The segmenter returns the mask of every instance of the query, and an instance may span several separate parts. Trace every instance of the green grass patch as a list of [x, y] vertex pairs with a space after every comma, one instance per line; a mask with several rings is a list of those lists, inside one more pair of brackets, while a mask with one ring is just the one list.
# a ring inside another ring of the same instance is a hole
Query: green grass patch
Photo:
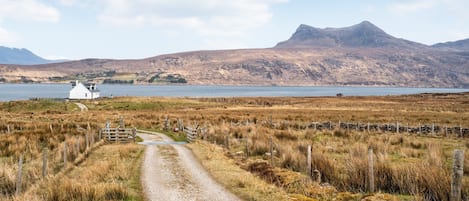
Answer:
[[51, 113], [60, 113], [77, 109], [76, 105], [72, 103], [63, 101], [62, 100], [46, 99], [35, 99], [37, 100], [16, 101], [12, 101], [0, 103], [0, 110], [2, 111], [11, 112], [34, 111], [47, 111]]
[[[128, 182], [128, 187], [132, 193], [130, 195], [126, 200], [145, 200], [144, 197], [143, 189], [140, 176], [141, 176], [141, 171], [142, 160], [143, 162], [144, 149], [140, 149], [136, 154], [136, 156], [134, 159], [134, 164], [138, 164], [139, 165], [132, 166], [131, 177]], [[140, 138], [141, 142], [142, 141], [144, 140]], [[139, 136], [136, 140], [138, 141]]]
[[186, 142], [187, 140], [185, 133], [181, 131], [179, 132], [168, 131], [164, 131], [163, 129], [156, 128], [154, 129], [150, 129], [148, 130], [156, 132], [161, 133], [169, 137], [175, 141], [178, 142]]
[[165, 105], [159, 102], [120, 102], [115, 101], [117, 102], [112, 102], [100, 103], [94, 108], [92, 109], [105, 110], [131, 110], [135, 111], [140, 110], [163, 110], [165, 107]]
[[141, 137], [137, 135], [136, 138], [136, 142], [138, 143], [139, 142], [143, 142], [144, 141]]
[[196, 103], [191, 102], [186, 100], [179, 100], [175, 99], [169, 100], [162, 98], [153, 98], [141, 99], [130, 97], [117, 97], [113, 98], [103, 98], [96, 100], [98, 104], [90, 104], [88, 108], [91, 110], [109, 110], [132, 111], [162, 111], [172, 109], [183, 109], [187, 108], [196, 107]]

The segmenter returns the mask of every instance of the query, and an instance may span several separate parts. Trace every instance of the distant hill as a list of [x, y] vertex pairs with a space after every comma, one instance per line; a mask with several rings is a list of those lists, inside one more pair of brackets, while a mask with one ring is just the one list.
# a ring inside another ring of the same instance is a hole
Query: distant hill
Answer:
[[465, 40], [460, 40], [452, 42], [438, 43], [434, 45], [431, 46], [443, 50], [456, 51], [460, 51], [469, 52], [469, 39], [463, 39]]
[[27, 66], [15, 65], [0, 65], [0, 82], [68, 82], [72, 80], [90, 80], [100, 83], [169, 84], [214, 85], [254, 85], [297, 86], [342, 86], [346, 85], [361, 86], [439, 87], [469, 88], [469, 52], [447, 51], [391, 36], [371, 23], [366, 21], [349, 27], [320, 29], [301, 24], [289, 40], [279, 43], [274, 48], [229, 50], [197, 51], [162, 55], [149, 58], [132, 60], [90, 59], [60, 63]]
[[44, 64], [57, 62], [61, 62], [59, 59], [58, 61], [52, 60], [48, 60], [40, 57], [28, 50], [23, 48], [19, 49], [20, 48], [12, 48], [1, 46], [0, 47], [0, 64], [8, 64], [27, 65]]
[[424, 49], [429, 47], [422, 44], [402, 39], [396, 38], [388, 34], [373, 24], [367, 21], [364, 21], [360, 23], [349, 27], [339, 28], [326, 28], [322, 29], [302, 24], [297, 29], [293, 35], [286, 41], [278, 43], [274, 48], [306, 48], [325, 47], [334, 48], [338, 47], [355, 48], [371, 47], [374, 48], [378, 47], [406, 49]]

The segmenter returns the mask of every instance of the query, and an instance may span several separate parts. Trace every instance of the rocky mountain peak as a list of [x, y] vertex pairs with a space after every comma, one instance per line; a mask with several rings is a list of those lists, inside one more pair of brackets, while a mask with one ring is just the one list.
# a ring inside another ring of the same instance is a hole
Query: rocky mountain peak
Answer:
[[278, 43], [275, 47], [278, 48], [303, 48], [326, 47], [349, 47], [353, 48], [370, 47], [389, 47], [410, 49], [423, 48], [425, 47], [425, 45], [393, 37], [375, 25], [368, 21], [363, 21], [361, 23], [347, 27], [337, 28], [316, 28], [308, 25], [302, 24], [298, 27], [294, 34], [286, 41]]

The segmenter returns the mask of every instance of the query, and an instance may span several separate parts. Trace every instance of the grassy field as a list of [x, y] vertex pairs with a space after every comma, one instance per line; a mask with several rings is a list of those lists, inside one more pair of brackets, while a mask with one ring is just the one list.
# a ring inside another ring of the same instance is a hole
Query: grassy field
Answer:
[[16, 198], [20, 200], [45, 200], [49, 201], [60, 200], [144, 200], [142, 189], [140, 182], [140, 161], [142, 160], [144, 147], [137, 145], [132, 144], [128, 145], [109, 145], [103, 146], [95, 150], [84, 162], [77, 166], [66, 170], [66, 171], [56, 175], [48, 177], [34, 184], [27, 192]]
[[[171, 129], [176, 127], [178, 118], [187, 126], [205, 128], [204, 141], [190, 146], [202, 162], [220, 182], [246, 200], [261, 200], [272, 189], [279, 188], [285, 194], [271, 195], [294, 200], [449, 200], [452, 158], [453, 150], [469, 148], [468, 136], [438, 134], [434, 135], [399, 133], [383, 131], [361, 132], [348, 129], [317, 130], [312, 127], [312, 122], [340, 122], [381, 124], [398, 122], [404, 126], [435, 125], [450, 127], [469, 127], [469, 93], [456, 94], [425, 94], [401, 96], [366, 97], [246, 98], [142, 98], [122, 97], [81, 102], [89, 107], [89, 111], [85, 113], [79, 111], [73, 103], [47, 100], [6, 102], [0, 104], [0, 160], [2, 167], [0, 186], [0, 196], [12, 199], [18, 158], [21, 153], [26, 157], [25, 170], [24, 196], [44, 195], [33, 186], [51, 186], [47, 192], [53, 192], [53, 179], [42, 179], [40, 175], [41, 152], [45, 146], [49, 151], [51, 160], [49, 174], [55, 178], [62, 178], [66, 181], [73, 181], [75, 172], [81, 168], [88, 169], [96, 168], [86, 162], [94, 155], [102, 154], [102, 150], [110, 151], [114, 147], [106, 145], [98, 148], [82, 163], [69, 165], [77, 168], [63, 173], [61, 159], [62, 143], [66, 142], [71, 145], [78, 144], [82, 150], [85, 145], [83, 131], [89, 129], [91, 133], [104, 126], [106, 120], [110, 120], [113, 126], [118, 125], [119, 118], [123, 116], [126, 126], [152, 130], [162, 130], [165, 117], [169, 116]], [[112, 180], [109, 186], [127, 199], [139, 200], [139, 187], [135, 184], [119, 183], [120, 179], [104, 178], [96, 185], [104, 185]], [[375, 183], [378, 193], [368, 193], [367, 160], [369, 147], [373, 149], [375, 162]], [[321, 175], [321, 183], [314, 182], [306, 173], [306, 150], [308, 145], [312, 145], [312, 168], [318, 170]], [[250, 181], [232, 178], [243, 178], [246, 173], [267, 184], [264, 189], [249, 188]], [[233, 176], [218, 175], [212, 164], [226, 164]], [[463, 195], [466, 200], [469, 195], [469, 168], [465, 168], [464, 175]], [[130, 152], [129, 159], [137, 157], [142, 151], [136, 147], [124, 149]], [[80, 157], [81, 152], [70, 149], [70, 162]], [[179, 133], [170, 132], [174, 139], [183, 139]], [[92, 195], [107, 197], [105, 190]], [[469, 156], [466, 151], [465, 167], [469, 167]], [[102, 166], [113, 167], [117, 165], [110, 162]], [[273, 158], [269, 157], [272, 140]], [[218, 150], [216, 154], [210, 154], [208, 150]], [[117, 154], [108, 158], [120, 158]], [[71, 187], [67, 190], [77, 190]]]

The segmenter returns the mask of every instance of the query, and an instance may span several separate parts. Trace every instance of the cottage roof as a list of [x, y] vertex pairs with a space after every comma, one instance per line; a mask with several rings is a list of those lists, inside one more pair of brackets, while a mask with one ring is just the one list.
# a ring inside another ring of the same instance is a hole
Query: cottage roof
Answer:
[[99, 92], [99, 91], [96, 86], [96, 83], [92, 83], [75, 81], [74, 82], [70, 82], [72, 83], [72, 87], [74, 87], [79, 83], [83, 84], [83, 86], [84, 86], [91, 92]]

